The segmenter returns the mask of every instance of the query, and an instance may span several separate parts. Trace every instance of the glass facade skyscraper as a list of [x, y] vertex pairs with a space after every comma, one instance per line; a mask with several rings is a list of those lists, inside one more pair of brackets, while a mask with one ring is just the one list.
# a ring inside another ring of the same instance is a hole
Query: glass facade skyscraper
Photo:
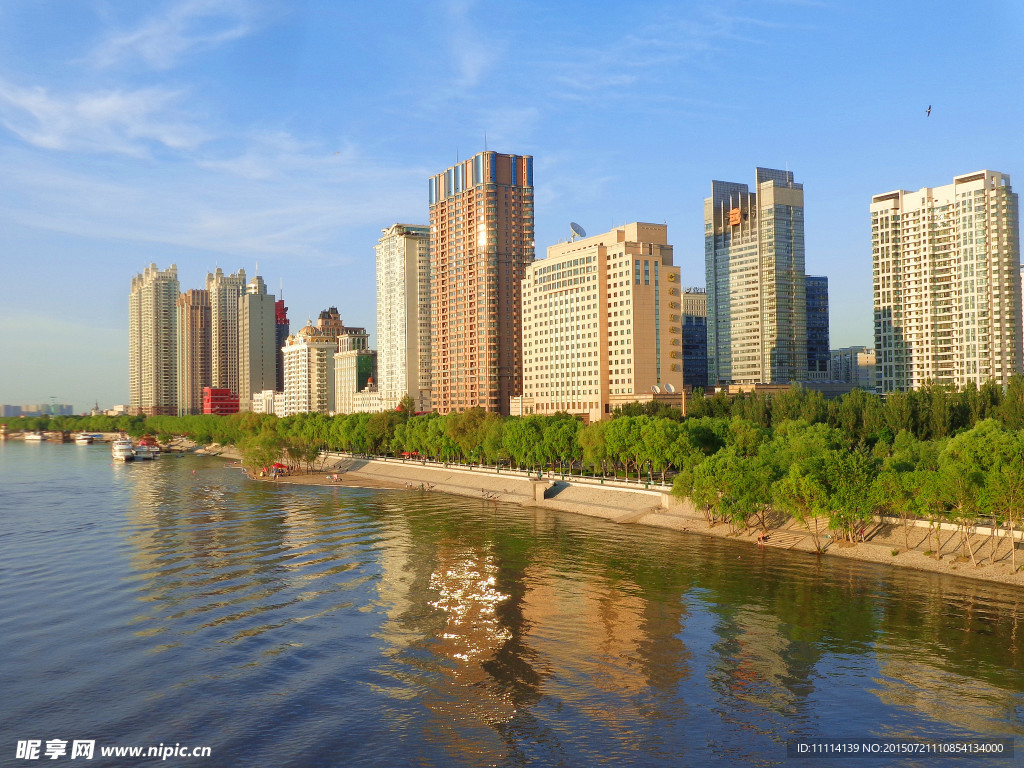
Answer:
[[807, 349], [807, 368], [809, 380], [825, 380], [829, 378], [830, 351], [828, 278], [824, 276], [806, 276]]
[[803, 190], [802, 185], [794, 182], [792, 172], [758, 167], [756, 171], [756, 192], [750, 192], [746, 184], [712, 181], [712, 195], [705, 200], [705, 254], [707, 295], [708, 385], [739, 383], [785, 384], [807, 379], [807, 346]]

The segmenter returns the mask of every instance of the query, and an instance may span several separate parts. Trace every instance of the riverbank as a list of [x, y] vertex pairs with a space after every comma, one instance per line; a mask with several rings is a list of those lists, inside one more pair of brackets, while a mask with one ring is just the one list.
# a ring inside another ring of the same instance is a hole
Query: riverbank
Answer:
[[[814, 536], [806, 527], [791, 518], [769, 532], [766, 541], [758, 543], [760, 529], [734, 533], [726, 523], [711, 524], [689, 504], [657, 491], [620, 488], [583, 483], [548, 481], [543, 500], [535, 497], [534, 481], [520, 474], [498, 474], [484, 470], [440, 466], [406, 461], [356, 458], [348, 455], [330, 454], [319, 471], [288, 476], [272, 482], [302, 485], [333, 486], [448, 493], [492, 503], [512, 503], [602, 518], [614, 523], [652, 526], [748, 543], [755, 551], [768, 555], [775, 549], [788, 549], [813, 554], [816, 550]], [[928, 553], [935, 541], [926, 528], [911, 528], [908, 547], [902, 526], [878, 521], [864, 531], [864, 542], [850, 543], [826, 537], [824, 520], [822, 524], [819, 540], [825, 555], [1024, 587], [1024, 573], [1012, 569], [1009, 541], [999, 537], [995, 544], [989, 536], [972, 535], [973, 562], [956, 531], [944, 530], [941, 534], [941, 557]], [[237, 459], [233, 447], [210, 446], [205, 452]], [[1018, 551], [1018, 566], [1024, 566], [1024, 552]]]

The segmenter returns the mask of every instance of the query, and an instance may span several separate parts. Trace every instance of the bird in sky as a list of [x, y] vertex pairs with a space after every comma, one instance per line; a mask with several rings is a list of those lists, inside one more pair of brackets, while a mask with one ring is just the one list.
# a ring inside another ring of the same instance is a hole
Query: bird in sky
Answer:
[[931, 111], [933, 106], [929, 105], [926, 111], [926, 116], [930, 116]]

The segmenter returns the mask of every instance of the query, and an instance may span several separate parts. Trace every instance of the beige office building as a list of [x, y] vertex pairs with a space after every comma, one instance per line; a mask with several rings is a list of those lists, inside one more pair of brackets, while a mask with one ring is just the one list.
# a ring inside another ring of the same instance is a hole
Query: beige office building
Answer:
[[238, 393], [240, 411], [252, 411], [252, 398], [255, 393], [274, 388], [276, 381], [276, 368], [277, 362], [275, 296], [268, 293], [263, 279], [257, 275], [247, 284], [245, 292], [239, 299], [238, 308]]
[[668, 244], [666, 225], [634, 223], [597, 235], [548, 247], [547, 257], [528, 266], [522, 284], [523, 306], [523, 397], [509, 399], [512, 413], [551, 413], [563, 411], [582, 415], [589, 420], [600, 420], [621, 404], [651, 397], [653, 389], [681, 392], [683, 383], [682, 319], [680, 269], [673, 265], [673, 247]]
[[519, 395], [522, 378], [522, 352], [518, 333], [521, 323], [521, 282], [534, 255], [533, 158], [485, 151], [429, 179], [431, 312], [431, 396], [433, 409], [441, 414], [476, 407], [506, 414], [510, 396]]
[[178, 356], [177, 299], [180, 292], [176, 266], [172, 264], [167, 270], [159, 271], [154, 263], [131, 279], [129, 303], [129, 341], [130, 407], [133, 413], [148, 415], [178, 415], [177, 393]]
[[337, 337], [309, 323], [294, 334], [289, 336], [283, 348], [284, 378], [283, 407], [275, 398], [275, 409], [280, 408], [279, 415], [286, 416], [299, 413], [317, 412], [326, 414], [334, 410], [334, 388], [333, 355], [337, 347]]
[[209, 295], [206, 290], [192, 289], [178, 295], [176, 304], [178, 328], [178, 367], [177, 376], [178, 398], [178, 415], [202, 414], [203, 410], [203, 388], [210, 385], [210, 356], [211, 324]]
[[330, 413], [336, 411], [334, 355], [337, 351], [339, 338], [350, 333], [365, 335], [365, 329], [357, 328], [347, 329], [341, 320], [337, 308], [333, 306], [321, 312], [315, 325], [310, 321], [295, 334], [288, 337], [282, 350], [284, 362], [284, 391], [274, 402], [275, 412], [281, 416], [309, 412]]
[[416, 411], [431, 411], [430, 384], [430, 278], [429, 227], [396, 223], [383, 231], [376, 247], [377, 326], [377, 351], [378, 389], [381, 407], [395, 408], [406, 394], [414, 398]]
[[239, 360], [238, 337], [238, 310], [240, 297], [244, 294], [246, 286], [246, 273], [241, 268], [237, 273], [225, 275], [219, 267], [215, 272], [207, 274], [206, 287], [210, 297], [211, 313], [211, 386], [215, 388], [225, 388], [238, 395], [239, 390], [238, 367]]
[[1022, 368], [1022, 336], [1018, 201], [1007, 174], [987, 170], [955, 177], [952, 184], [913, 192], [900, 190], [874, 196], [870, 208], [872, 236], [876, 365], [879, 391], [910, 390], [932, 383], [962, 386], [972, 382], [979, 385], [990, 379], [1003, 385]]
[[712, 181], [712, 195], [704, 201], [708, 350], [708, 384], [784, 384], [803, 381], [807, 378], [807, 324], [806, 311], [803, 189], [791, 172], [758, 167], [755, 172], [756, 187], [753, 193], [743, 183]]

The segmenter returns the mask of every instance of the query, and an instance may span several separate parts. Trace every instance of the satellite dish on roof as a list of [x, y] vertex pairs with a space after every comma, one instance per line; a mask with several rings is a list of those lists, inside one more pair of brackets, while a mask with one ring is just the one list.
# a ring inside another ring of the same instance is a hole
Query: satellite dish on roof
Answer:
[[578, 224], [574, 222], [570, 222], [570, 229], [572, 233], [572, 242], [578, 237], [582, 238], [586, 237], [586, 233], [584, 229]]
[[667, 383], [665, 386], [666, 391], [671, 394], [675, 392], [675, 388], [671, 383]]
[[658, 385], [652, 385], [651, 387], [651, 391], [656, 394], [658, 394], [662, 391]]

